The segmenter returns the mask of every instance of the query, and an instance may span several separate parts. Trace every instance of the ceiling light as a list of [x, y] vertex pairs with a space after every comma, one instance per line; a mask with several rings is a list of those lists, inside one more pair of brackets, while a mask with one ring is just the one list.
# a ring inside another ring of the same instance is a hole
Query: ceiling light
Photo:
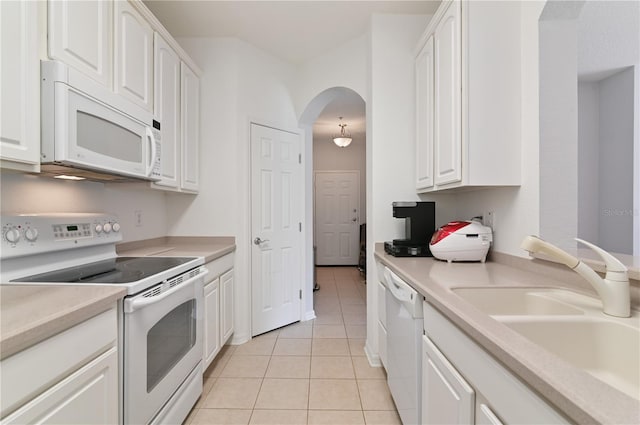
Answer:
[[338, 135], [334, 136], [333, 140], [335, 144], [339, 147], [343, 148], [349, 146], [349, 145], [352, 141], [351, 135], [350, 134], [345, 132], [345, 128], [348, 124], [343, 124], [342, 121], [343, 117], [339, 117], [340, 121], [339, 127], [341, 128], [340, 135]]
[[84, 179], [86, 178], [82, 177], [67, 175], [57, 175], [53, 177], [59, 179], [78, 181], [81, 180], [86, 180]]

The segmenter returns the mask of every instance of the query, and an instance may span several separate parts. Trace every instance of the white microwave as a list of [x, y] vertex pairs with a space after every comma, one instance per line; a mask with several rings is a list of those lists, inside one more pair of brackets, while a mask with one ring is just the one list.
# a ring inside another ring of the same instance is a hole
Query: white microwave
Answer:
[[59, 61], [42, 61], [41, 70], [41, 170], [54, 174], [64, 173], [69, 167], [75, 169], [67, 173], [82, 175], [82, 170], [88, 170], [95, 180], [118, 180], [118, 178], [95, 178], [103, 175], [157, 181], [161, 176], [161, 154], [160, 123], [154, 121], [151, 113], [115, 94], [105, 87]]

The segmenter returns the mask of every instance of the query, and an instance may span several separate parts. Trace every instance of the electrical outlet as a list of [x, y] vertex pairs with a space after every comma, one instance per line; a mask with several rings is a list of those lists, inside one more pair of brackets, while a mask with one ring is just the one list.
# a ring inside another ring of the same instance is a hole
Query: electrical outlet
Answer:
[[143, 222], [142, 221], [142, 211], [137, 210], [139, 211], [134, 211], [134, 222], [136, 227], [142, 227]]
[[495, 223], [495, 212], [491, 211], [490, 211], [483, 213], [483, 225], [490, 227], [492, 229], [494, 229]]

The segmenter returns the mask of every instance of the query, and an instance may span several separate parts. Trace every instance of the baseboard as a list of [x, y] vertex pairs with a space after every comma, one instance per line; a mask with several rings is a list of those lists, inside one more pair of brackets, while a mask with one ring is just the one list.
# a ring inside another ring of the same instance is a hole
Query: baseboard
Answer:
[[314, 310], [310, 310], [305, 313], [302, 320], [303, 322], [315, 319], [317, 317]]
[[373, 353], [369, 346], [368, 341], [366, 342], [364, 349], [365, 353], [369, 363], [372, 367], [383, 367], [380, 357], [377, 353]]

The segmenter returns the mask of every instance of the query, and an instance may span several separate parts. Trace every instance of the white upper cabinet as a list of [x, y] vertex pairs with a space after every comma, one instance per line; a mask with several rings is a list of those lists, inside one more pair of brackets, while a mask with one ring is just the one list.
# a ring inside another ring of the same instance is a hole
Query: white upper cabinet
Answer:
[[182, 155], [181, 188], [186, 191], [198, 192], [199, 187], [199, 83], [199, 79], [195, 73], [183, 62], [181, 64], [181, 123]]
[[416, 187], [419, 192], [425, 192], [459, 188], [502, 186], [516, 186], [520, 184], [520, 130], [521, 91], [520, 76], [520, 2], [480, 2], [453, 0], [444, 0], [429, 24], [418, 45], [416, 57]]
[[127, 0], [115, 0], [115, 23], [114, 88], [115, 92], [143, 107], [151, 112], [153, 105], [153, 49], [154, 33], [151, 26], [135, 8]]
[[111, 51], [112, 29], [112, 1], [105, 0], [93, 1], [78, 1], [60, 0], [48, 2], [48, 53], [50, 58], [60, 60], [89, 76], [107, 87], [111, 87], [111, 72], [112, 68]]
[[39, 103], [40, 91], [40, 65], [38, 53], [38, 3], [30, 1], [0, 1], [0, 37], [2, 56], [0, 75], [0, 156], [3, 168], [21, 169], [27, 171], [39, 171], [40, 155], [40, 107]]
[[155, 32], [154, 39], [154, 115], [156, 120], [160, 122], [162, 143], [161, 170], [161, 180], [154, 184], [171, 188], [178, 188], [180, 184], [179, 166], [181, 157], [180, 140], [181, 135], [180, 126], [180, 94], [181, 88], [180, 69], [181, 63], [177, 54], [159, 34]]
[[434, 51], [433, 36], [429, 36], [424, 46], [418, 55], [415, 65], [416, 79], [416, 121], [417, 125], [416, 132], [416, 188], [419, 190], [433, 187], [433, 182], [434, 124]]
[[460, 5], [457, 1], [449, 6], [435, 29], [434, 36], [435, 96], [434, 138], [437, 142], [435, 146], [435, 173], [434, 182], [438, 185], [460, 181], [462, 177], [461, 172], [461, 133], [462, 129], [461, 110], [461, 54]]

